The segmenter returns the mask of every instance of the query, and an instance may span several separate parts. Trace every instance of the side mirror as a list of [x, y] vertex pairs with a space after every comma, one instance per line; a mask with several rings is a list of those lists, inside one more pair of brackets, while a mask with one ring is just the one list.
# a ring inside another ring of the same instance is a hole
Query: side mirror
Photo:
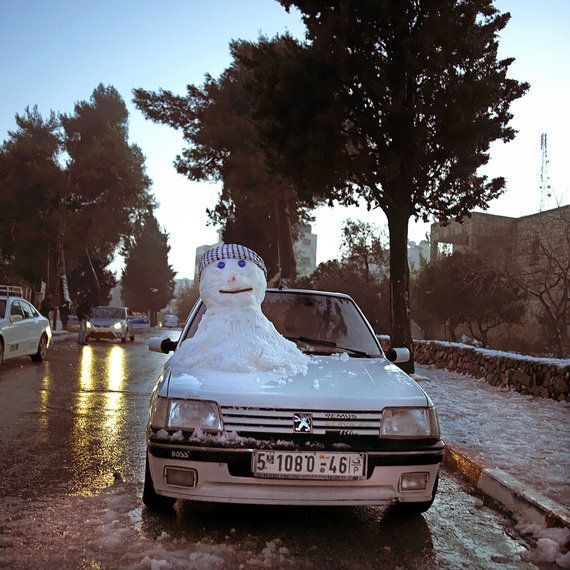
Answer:
[[10, 322], [13, 323], [19, 322], [23, 320], [23, 319], [22, 315], [11, 315], [10, 318]]
[[394, 363], [399, 363], [408, 362], [410, 359], [410, 353], [409, 349], [405, 348], [391, 348], [385, 351], [386, 358], [390, 361]]
[[151, 337], [148, 342], [148, 347], [150, 351], [158, 352], [167, 354], [175, 350], [177, 346], [177, 341], [174, 341], [169, 338], [159, 337]]

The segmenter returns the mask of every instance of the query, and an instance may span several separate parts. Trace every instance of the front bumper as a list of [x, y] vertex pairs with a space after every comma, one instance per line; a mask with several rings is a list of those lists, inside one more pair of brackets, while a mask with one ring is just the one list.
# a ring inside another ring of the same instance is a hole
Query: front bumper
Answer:
[[[251, 469], [253, 449], [217, 448], [157, 442], [148, 440], [149, 465], [155, 489], [159, 495], [200, 501], [234, 503], [288, 505], [381, 505], [396, 502], [422, 502], [431, 500], [434, 485], [444, 453], [443, 442], [413, 450], [369, 451], [366, 478], [361, 480], [307, 480], [255, 478]], [[198, 475], [194, 488], [168, 484], [166, 479], [166, 468], [194, 469]], [[428, 486], [420, 491], [400, 491], [400, 476], [409, 473], [428, 473]]]
[[121, 339], [124, 335], [124, 331], [120, 329], [115, 329], [111, 327], [104, 327], [106, 328], [92, 326], [88, 331], [89, 338], [115, 339]]

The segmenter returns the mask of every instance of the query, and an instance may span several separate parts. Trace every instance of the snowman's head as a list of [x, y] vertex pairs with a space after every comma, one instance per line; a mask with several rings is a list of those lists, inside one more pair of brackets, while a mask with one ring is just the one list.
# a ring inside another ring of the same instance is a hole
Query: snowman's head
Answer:
[[202, 258], [200, 262], [200, 295], [207, 308], [226, 307], [242, 307], [253, 306], [260, 307], [265, 295], [266, 285], [266, 273], [264, 261], [254, 252], [248, 248], [235, 244], [226, 244], [209, 250]]

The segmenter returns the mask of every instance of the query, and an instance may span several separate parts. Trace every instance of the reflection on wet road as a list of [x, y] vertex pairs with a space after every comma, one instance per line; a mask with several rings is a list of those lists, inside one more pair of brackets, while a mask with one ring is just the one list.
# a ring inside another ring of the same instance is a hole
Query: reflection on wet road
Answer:
[[[134, 344], [124, 345], [108, 342], [95, 343], [81, 347], [70, 341], [59, 341], [51, 347], [48, 360], [37, 367], [25, 360], [4, 363], [0, 371], [0, 428], [4, 435], [0, 444], [0, 454], [12, 458], [0, 494], [33, 495], [62, 492], [84, 493], [102, 488], [113, 482], [115, 471], [132, 480], [139, 480], [144, 460], [144, 438], [148, 396], [167, 356], [149, 352], [143, 339], [138, 339]], [[22, 485], [22, 476], [29, 484]]]

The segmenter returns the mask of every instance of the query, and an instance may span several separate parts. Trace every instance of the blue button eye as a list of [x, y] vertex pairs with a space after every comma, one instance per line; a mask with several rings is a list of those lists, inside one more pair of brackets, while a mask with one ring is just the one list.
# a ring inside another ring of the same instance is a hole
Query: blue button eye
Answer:
[[223, 269], [225, 266], [225, 262], [221, 261], [217, 264], [218, 268]]
[[246, 263], [246, 261], [244, 260], [240, 260], [239, 259], [238, 264], [241, 267], [245, 267]]

